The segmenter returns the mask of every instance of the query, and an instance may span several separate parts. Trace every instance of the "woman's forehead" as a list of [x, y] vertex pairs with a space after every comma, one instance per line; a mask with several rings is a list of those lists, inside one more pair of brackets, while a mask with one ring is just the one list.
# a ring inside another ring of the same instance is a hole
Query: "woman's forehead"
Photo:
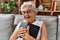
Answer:
[[31, 6], [25, 6], [22, 10], [24, 11], [33, 9], [33, 7]]

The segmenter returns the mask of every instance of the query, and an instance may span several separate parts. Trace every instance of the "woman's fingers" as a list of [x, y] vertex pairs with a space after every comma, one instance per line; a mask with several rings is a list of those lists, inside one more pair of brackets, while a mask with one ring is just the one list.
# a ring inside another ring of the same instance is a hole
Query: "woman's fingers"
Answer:
[[29, 33], [29, 26], [28, 24], [27, 28], [25, 28], [21, 27], [19, 31], [21, 33]]
[[20, 27], [20, 29], [18, 31], [18, 36], [22, 36], [21, 37], [25, 36], [25, 34], [29, 34], [29, 26], [27, 26], [27, 28]]
[[29, 35], [29, 24], [27, 28], [27, 32]]
[[18, 37], [24, 37], [26, 35], [23, 33], [19, 34], [18, 33]]
[[25, 33], [27, 31], [26, 28], [21, 27], [19, 30], [20, 33]]
[[21, 34], [18, 36], [24, 37], [25, 35], [26, 34]]
[[26, 33], [25, 29], [24, 31], [19, 31], [19, 34]]
[[20, 29], [18, 31], [18, 36], [19, 36], [23, 37], [24, 35], [25, 32], [26, 34], [26, 28], [20, 27]]

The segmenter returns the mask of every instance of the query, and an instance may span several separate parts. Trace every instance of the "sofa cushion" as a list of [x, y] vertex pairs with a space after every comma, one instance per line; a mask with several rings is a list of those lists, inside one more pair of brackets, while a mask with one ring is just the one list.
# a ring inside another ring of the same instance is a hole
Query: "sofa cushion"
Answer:
[[57, 40], [60, 40], [60, 14], [58, 17], [58, 33]]
[[[48, 35], [48, 39], [51, 40], [56, 40], [56, 34], [57, 28], [56, 30], [57, 26], [57, 17], [53, 16], [36, 16], [36, 19], [45, 21], [46, 25], [47, 25]], [[20, 17], [23, 15], [21, 15], [18, 17], [18, 14], [16, 17], [19, 19], [17, 20], [18, 19], [15, 19], [15, 23], [16, 25], [19, 21], [18, 20], [22, 21], [20, 20], [23, 20], [23, 16], [22, 18], [18, 18]]]
[[17, 25], [21, 20], [22, 22], [24, 18], [23, 15], [15, 15], [14, 25]]
[[13, 20], [14, 18], [13, 14], [0, 14], [0, 40], [9, 40], [10, 37], [12, 33], [12, 28], [11, 28], [13, 25], [14, 21]]
[[36, 19], [43, 20], [46, 24], [48, 32], [48, 40], [56, 40], [56, 36], [57, 28], [57, 17], [53, 16], [36, 16]]

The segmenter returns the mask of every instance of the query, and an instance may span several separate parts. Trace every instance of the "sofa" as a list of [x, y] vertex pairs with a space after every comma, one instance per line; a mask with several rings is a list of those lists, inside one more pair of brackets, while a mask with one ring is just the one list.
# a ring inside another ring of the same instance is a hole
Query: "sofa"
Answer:
[[[24, 18], [23, 15], [19, 15], [11, 14], [0, 14], [0, 40], [9, 40], [10, 36], [11, 36], [17, 24], [21, 21], [23, 21]], [[48, 40], [60, 40], [60, 15], [58, 16], [46, 16], [36, 15], [36, 19], [38, 20], [42, 20], [46, 23], [48, 34]]]

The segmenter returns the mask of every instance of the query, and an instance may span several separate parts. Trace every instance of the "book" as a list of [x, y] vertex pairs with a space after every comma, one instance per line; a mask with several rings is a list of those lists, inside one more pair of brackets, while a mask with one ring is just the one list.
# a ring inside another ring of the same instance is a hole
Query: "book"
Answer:
[[40, 28], [39, 26], [33, 24], [29, 24], [30, 28], [29, 29], [29, 33], [32, 37], [37, 38], [38, 33]]

